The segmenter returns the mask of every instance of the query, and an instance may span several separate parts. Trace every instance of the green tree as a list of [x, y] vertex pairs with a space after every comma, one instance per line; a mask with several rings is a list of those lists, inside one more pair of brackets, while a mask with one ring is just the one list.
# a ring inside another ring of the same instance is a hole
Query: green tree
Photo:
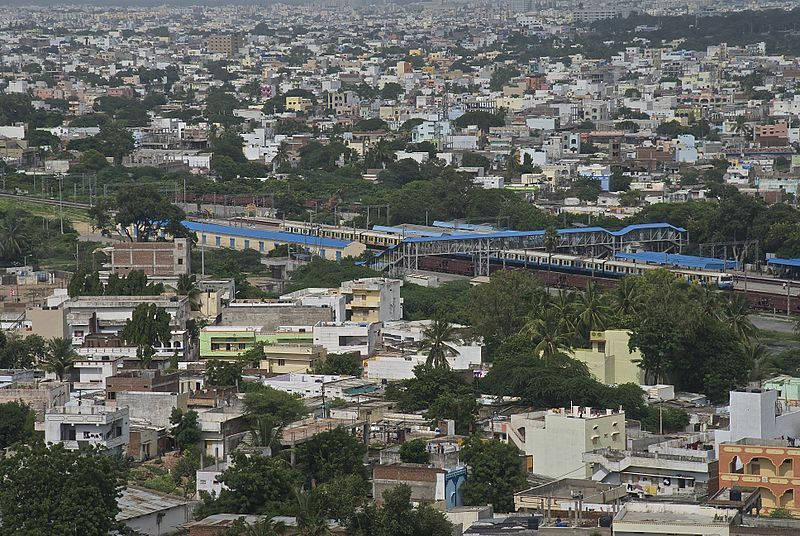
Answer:
[[7, 212], [4, 217], [0, 220], [0, 257], [13, 261], [22, 259], [25, 251], [25, 243], [30, 240], [29, 236], [23, 227], [23, 223], [21, 219], [16, 218], [13, 212]]
[[532, 274], [522, 271], [499, 271], [492, 274], [489, 283], [473, 287], [470, 294], [471, 323], [477, 333], [482, 336], [490, 348], [495, 347], [509, 337], [517, 334], [525, 324], [526, 318], [531, 311], [541, 311], [548, 298], [541, 285]]
[[307, 414], [308, 410], [299, 397], [291, 394], [258, 384], [247, 384], [248, 389], [244, 398], [245, 414], [252, 432], [259, 446], [267, 446], [278, 447], [278, 441], [284, 427], [288, 424], [297, 420]]
[[358, 474], [346, 474], [319, 485], [315, 488], [318, 493], [327, 517], [338, 521], [343, 524], [353, 517], [356, 510], [362, 507], [366, 501], [371, 484]]
[[328, 354], [323, 362], [315, 366], [314, 374], [337, 375], [347, 375], [361, 377], [362, 373], [362, 356], [357, 352], [339, 354]]
[[330, 482], [344, 475], [353, 474], [361, 475], [366, 479], [366, 471], [363, 464], [367, 447], [343, 427], [337, 428], [317, 434], [297, 447], [297, 460], [307, 479], [312, 483], [323, 483]]
[[548, 309], [538, 315], [532, 315], [528, 318], [524, 327], [520, 330], [520, 334], [531, 338], [536, 344], [537, 355], [546, 358], [550, 358], [571, 347], [572, 335], [568, 320], [552, 309]]
[[367, 168], [373, 168], [380, 167], [385, 169], [387, 165], [395, 161], [396, 157], [395, 151], [388, 140], [381, 139], [370, 148], [365, 156], [365, 163]]
[[444, 516], [442, 512], [436, 510], [430, 505], [422, 504], [416, 510], [411, 505], [411, 490], [408, 485], [402, 484], [385, 491], [382, 497], [382, 503], [380, 507], [369, 505], [355, 515], [348, 524], [348, 533], [352, 536], [450, 536], [453, 529], [452, 525]]
[[141, 361], [144, 368], [148, 367], [155, 353], [154, 346], [166, 346], [171, 341], [171, 317], [165, 310], [152, 303], [141, 303], [134, 309], [131, 319], [126, 322], [121, 334], [123, 339], [127, 342], [137, 346], [137, 356]]
[[218, 513], [256, 514], [271, 517], [289, 511], [291, 499], [299, 483], [300, 475], [288, 465], [286, 461], [277, 457], [268, 457], [255, 454], [250, 456], [240, 453], [234, 453], [232, 465], [220, 475], [219, 479], [226, 487], [216, 498], [204, 494], [203, 502], [194, 514], [199, 519]]
[[465, 504], [470, 505], [477, 505], [492, 504], [497, 512], [509, 512], [514, 510], [513, 494], [525, 487], [527, 483], [520, 456], [520, 452], [514, 445], [494, 440], [483, 441], [478, 435], [472, 435], [460, 450], [461, 459], [468, 467], [468, 478], [462, 487], [462, 492]]
[[242, 367], [241, 363], [230, 362], [213, 359], [206, 364], [205, 375], [206, 384], [213, 386], [238, 386], [242, 379]]
[[188, 237], [188, 232], [181, 222], [186, 218], [184, 211], [171, 203], [152, 185], [134, 185], [120, 190], [116, 197], [115, 207], [117, 211], [115, 219], [115, 231], [129, 240], [142, 242], [158, 238], [162, 231], [174, 237]]
[[18, 442], [28, 442], [34, 438], [34, 432], [35, 414], [28, 405], [21, 402], [14, 401], [0, 404], [0, 450], [4, 449]]
[[132, 152], [136, 146], [131, 132], [117, 123], [112, 122], [101, 126], [100, 131], [96, 136], [96, 140], [99, 144], [100, 151], [107, 156], [113, 157], [115, 165], [121, 165], [123, 158]]
[[406, 463], [410, 463], [427, 464], [429, 459], [429, 453], [428, 453], [425, 440], [420, 438], [405, 442], [400, 446], [399, 453], [401, 462]]
[[296, 520], [298, 536], [330, 536], [332, 533], [328, 525], [328, 521], [325, 516], [325, 510], [321, 500], [321, 496], [316, 490], [308, 491], [301, 489], [295, 491], [295, 500], [294, 511]]
[[72, 344], [72, 340], [68, 338], [61, 338], [57, 337], [47, 341], [46, 352], [41, 364], [46, 371], [54, 373], [58, 378], [59, 381], [63, 381], [66, 374], [71, 370], [74, 361], [77, 356]]
[[173, 408], [170, 417], [170, 421], [172, 428], [171, 432], [179, 449], [183, 451], [188, 447], [196, 444], [200, 439], [200, 432], [198, 420], [198, 415], [196, 411], [190, 410], [185, 413], [178, 408]]
[[432, 320], [431, 324], [424, 329], [423, 334], [423, 338], [419, 346], [420, 351], [427, 354], [426, 365], [437, 368], [450, 368], [448, 358], [459, 354], [453, 345], [456, 339], [455, 330], [452, 325], [439, 315]]
[[9, 536], [21, 536], [63, 534], [80, 534], [86, 536], [105, 536], [121, 528], [116, 519], [119, 509], [117, 499], [125, 485], [125, 472], [117, 459], [95, 450], [68, 451], [60, 444], [46, 446], [41, 445], [19, 446], [5, 458], [0, 458], [0, 473], [3, 477], [3, 484], [0, 488], [0, 514], [3, 520], [3, 534]]

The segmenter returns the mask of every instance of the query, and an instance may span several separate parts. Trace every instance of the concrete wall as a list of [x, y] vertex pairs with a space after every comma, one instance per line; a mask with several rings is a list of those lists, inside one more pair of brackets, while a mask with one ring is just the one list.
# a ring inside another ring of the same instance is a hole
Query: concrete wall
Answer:
[[228, 307], [222, 310], [221, 325], [238, 326], [263, 326], [266, 331], [274, 331], [280, 326], [312, 326], [320, 322], [330, 322], [334, 320], [334, 313], [332, 309], [306, 306], [270, 306], [266, 305], [262, 307]]
[[141, 419], [149, 421], [152, 425], [169, 428], [170, 424], [169, 420], [172, 409], [177, 408], [187, 412], [189, 393], [149, 392], [136, 391], [132, 392], [117, 392], [116, 407], [129, 407], [130, 417], [134, 419]]

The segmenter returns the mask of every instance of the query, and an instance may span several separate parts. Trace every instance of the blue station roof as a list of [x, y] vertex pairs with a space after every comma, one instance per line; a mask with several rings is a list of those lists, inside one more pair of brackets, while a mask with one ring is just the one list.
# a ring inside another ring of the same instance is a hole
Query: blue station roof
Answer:
[[[424, 242], [452, 240], [519, 237], [537, 236], [546, 234], [544, 230], [537, 230], [535, 231], [503, 231], [483, 233], [478, 234], [474, 233], [457, 233], [446, 235], [439, 237], [414, 237], [406, 238], [402, 241], [411, 243], [418, 242]], [[642, 224], [630, 225], [616, 231], [611, 231], [601, 227], [566, 228], [557, 230], [557, 234], [566, 234], [589, 233], [595, 232], [606, 233], [612, 236], [623, 236], [631, 232], [648, 229], [672, 229], [683, 233], [687, 230], [665, 223], [651, 223], [647, 224]]]
[[773, 265], [785, 267], [796, 268], [800, 268], [800, 258], [785, 259], [783, 258], [772, 258], [767, 261], [769, 265]]
[[300, 234], [247, 228], [185, 220], [182, 222], [185, 227], [191, 231], [221, 234], [239, 237], [270, 241], [280, 243], [286, 243], [299, 244], [307, 246], [327, 247], [337, 249], [343, 249], [352, 242], [347, 241]]
[[618, 253], [614, 256], [620, 259], [637, 261], [668, 266], [677, 266], [687, 268], [709, 269], [714, 270], [721, 270], [729, 268], [736, 268], [738, 265], [737, 261], [695, 256], [654, 252], [641, 252], [639, 253]]

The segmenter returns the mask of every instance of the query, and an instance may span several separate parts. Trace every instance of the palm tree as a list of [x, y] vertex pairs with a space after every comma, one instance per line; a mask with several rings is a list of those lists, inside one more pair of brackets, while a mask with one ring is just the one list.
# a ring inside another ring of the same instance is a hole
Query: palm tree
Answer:
[[574, 332], [576, 328], [576, 319], [575, 315], [576, 303], [575, 292], [561, 290], [543, 307], [548, 307], [564, 320], [567, 331]]
[[568, 349], [571, 345], [571, 333], [569, 327], [564, 318], [559, 315], [554, 309], [546, 309], [541, 316], [530, 316], [520, 332], [521, 335], [527, 336], [537, 343], [535, 350], [538, 355], [544, 358], [551, 358], [557, 355], [564, 349]]
[[196, 281], [196, 275], [192, 274], [181, 274], [178, 279], [176, 287], [176, 292], [178, 295], [187, 296], [191, 310], [196, 311], [200, 310], [200, 290], [197, 286]]
[[385, 169], [387, 164], [392, 162], [396, 159], [396, 155], [391, 145], [387, 140], [381, 139], [367, 152], [367, 160], [374, 165], [379, 165]]
[[427, 357], [426, 364], [432, 367], [446, 369], [450, 368], [447, 358], [452, 357], [459, 353], [452, 345], [455, 339], [455, 331], [452, 325], [440, 316], [436, 316], [428, 327], [423, 332], [423, 339], [420, 344], [419, 349], [427, 352]]
[[282, 522], [276, 522], [270, 519], [264, 518], [253, 523], [246, 523], [243, 518], [238, 518], [231, 526], [221, 533], [221, 536], [281, 536], [287, 533], [287, 526]]
[[74, 360], [77, 355], [73, 348], [71, 339], [57, 337], [48, 341], [46, 351], [41, 364], [46, 371], [55, 373], [59, 381], [63, 381], [66, 374], [72, 367]]
[[299, 490], [295, 491], [296, 507], [297, 536], [330, 536], [332, 533], [329, 527], [318, 498], [314, 492], [310, 492], [303, 490]]
[[27, 242], [28, 238], [24, 232], [21, 223], [22, 219], [13, 217], [12, 213], [8, 213], [3, 220], [0, 220], [0, 256], [9, 259], [18, 259], [23, 256], [23, 244]]
[[640, 288], [635, 279], [628, 277], [622, 279], [611, 294], [611, 306], [613, 313], [619, 316], [635, 316], [641, 308], [643, 303], [643, 298], [640, 292]]
[[766, 347], [757, 341], [746, 341], [743, 346], [743, 350], [748, 361], [751, 365], [751, 380], [762, 380], [771, 372], [774, 367], [774, 361], [771, 355], [767, 353]]
[[699, 305], [704, 314], [708, 316], [719, 317], [720, 309], [719, 310], [720, 300], [719, 293], [711, 287], [705, 286], [692, 285], [690, 288], [692, 289], [693, 298]]
[[579, 293], [576, 301], [577, 319], [576, 324], [580, 331], [579, 336], [586, 338], [591, 331], [605, 329], [610, 315], [610, 310], [605, 297], [595, 283], [590, 281], [583, 293]]
[[290, 154], [289, 156], [288, 144], [285, 142], [281, 142], [278, 148], [276, 155], [273, 160], [273, 165], [274, 163], [276, 169], [280, 167], [289, 162]]
[[756, 328], [752, 323], [749, 317], [750, 311], [750, 306], [746, 299], [738, 294], [731, 297], [731, 299], [725, 302], [721, 310], [721, 317], [734, 331], [742, 341], [746, 341], [755, 336], [757, 332]]

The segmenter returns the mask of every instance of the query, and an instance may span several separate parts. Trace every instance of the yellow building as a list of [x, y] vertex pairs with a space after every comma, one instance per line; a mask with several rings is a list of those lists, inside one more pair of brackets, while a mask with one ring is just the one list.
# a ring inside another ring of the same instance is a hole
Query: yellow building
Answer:
[[312, 101], [308, 98], [297, 96], [286, 97], [285, 107], [287, 111], [301, 112], [305, 112], [309, 110], [312, 106]]
[[340, 287], [340, 293], [346, 297], [347, 320], [358, 322], [384, 322], [401, 320], [403, 316], [402, 301], [400, 296], [401, 280], [376, 277], [343, 282]]
[[275, 344], [264, 346], [265, 359], [261, 360], [259, 368], [270, 373], [280, 374], [298, 372], [302, 373], [312, 371], [317, 364], [323, 362], [326, 356], [326, 352], [324, 348], [318, 345], [298, 344]]
[[252, 249], [264, 254], [269, 252], [279, 245], [289, 245], [294, 253], [307, 252], [329, 260], [339, 260], [346, 257], [358, 257], [366, 250], [366, 246], [358, 242], [325, 238], [316, 236], [221, 225], [187, 220], [182, 222], [186, 228], [196, 233], [198, 238], [198, 247], [228, 248], [237, 250]]
[[641, 359], [641, 353], [637, 350], [631, 351], [628, 346], [630, 334], [627, 330], [606, 330], [604, 331], [592, 331], [590, 335], [591, 348], [585, 349], [576, 349], [572, 352], [574, 358], [586, 364], [593, 376], [602, 383], [609, 385], [628, 383], [644, 384], [644, 371], [638, 366], [637, 361]]

